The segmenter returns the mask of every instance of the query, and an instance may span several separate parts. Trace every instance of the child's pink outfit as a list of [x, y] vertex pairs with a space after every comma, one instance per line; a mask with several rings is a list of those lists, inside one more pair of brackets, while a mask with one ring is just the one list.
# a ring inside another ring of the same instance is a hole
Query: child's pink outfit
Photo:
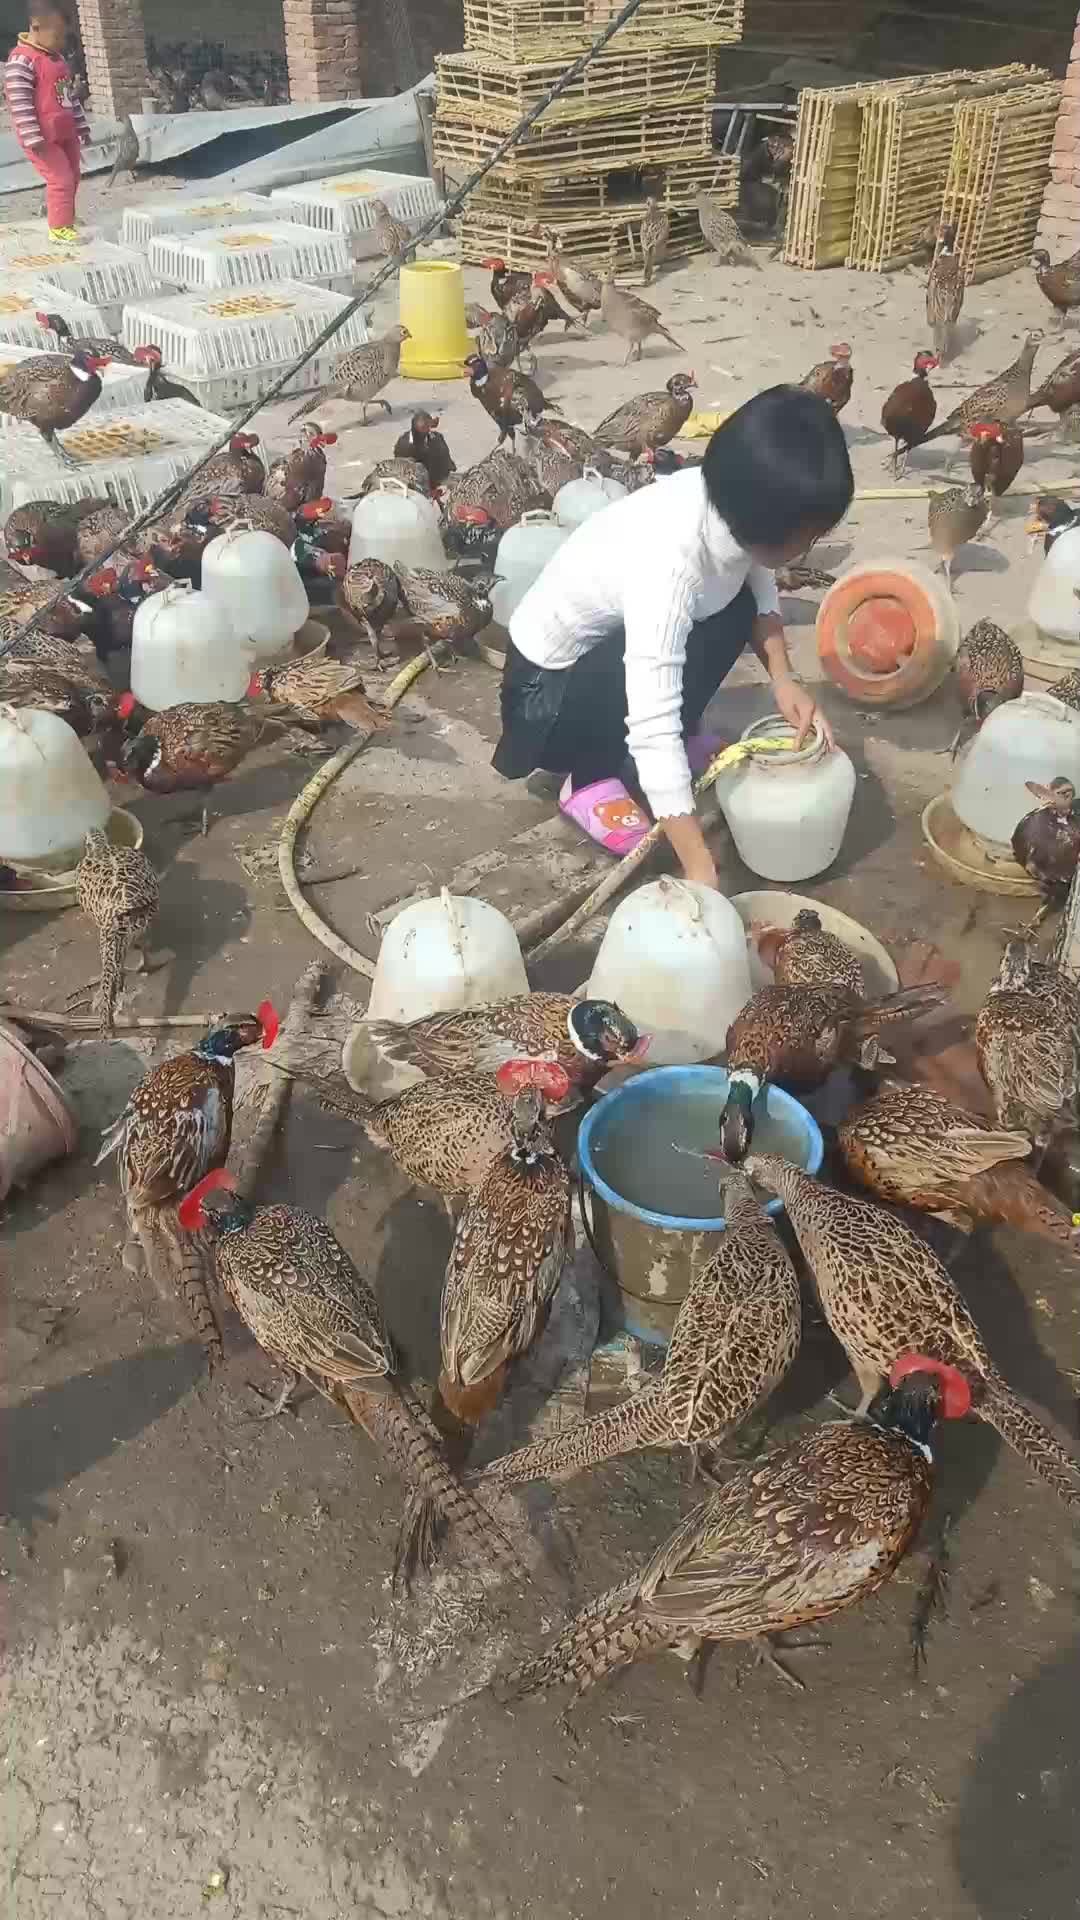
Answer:
[[31, 163], [45, 180], [48, 226], [52, 230], [74, 227], [75, 199], [81, 171], [80, 148], [90, 140], [90, 129], [82, 106], [74, 92], [71, 71], [62, 55], [50, 53], [31, 44], [25, 34], [20, 36], [5, 65], [4, 90], [17, 140]]

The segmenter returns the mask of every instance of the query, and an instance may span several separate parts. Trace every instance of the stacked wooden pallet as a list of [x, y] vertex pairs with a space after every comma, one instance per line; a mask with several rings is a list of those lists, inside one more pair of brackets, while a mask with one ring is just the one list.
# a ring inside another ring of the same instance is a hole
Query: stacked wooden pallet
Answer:
[[969, 281], [991, 278], [1027, 263], [1035, 243], [1062, 93], [1060, 81], [1051, 81], [1015, 91], [1005, 99], [990, 99], [962, 105], [958, 111], [943, 213], [957, 228], [957, 244]]
[[[1009, 250], [1019, 229], [1011, 210], [1027, 200], [1006, 190], [1040, 147], [1042, 120], [1024, 152], [1020, 130], [1033, 116], [1032, 100], [1052, 84], [1045, 71], [1017, 65], [983, 72], [961, 70], [835, 89], [809, 89], [801, 94], [784, 255], [791, 264], [812, 268], [841, 264], [868, 271], [890, 270], [909, 262], [944, 205], [957, 141], [978, 142], [980, 155], [991, 138], [998, 109], [1006, 114], [1021, 97], [1026, 102], [1016, 122], [1006, 117], [1014, 136], [1006, 141], [996, 177], [1004, 194], [1002, 220], [997, 224], [996, 259]], [[1052, 116], [1043, 159], [1049, 153]]]
[[[644, 0], [637, 14], [480, 184], [457, 224], [465, 260], [478, 261], [495, 252], [517, 269], [541, 265], [549, 250], [539, 228], [557, 230], [563, 246], [577, 257], [604, 262], [613, 244], [620, 262], [632, 260], [647, 195], [655, 196], [671, 214], [671, 254], [701, 250], [703, 243], [694, 211], [695, 196], [707, 188], [733, 207], [738, 191], [738, 161], [714, 154], [710, 130], [717, 46], [740, 38], [742, 0]], [[465, 52], [437, 58], [438, 96], [434, 135], [436, 160], [459, 181], [491, 155], [501, 138], [550, 88], [573, 54], [583, 50], [618, 9], [617, 0], [465, 0]]]

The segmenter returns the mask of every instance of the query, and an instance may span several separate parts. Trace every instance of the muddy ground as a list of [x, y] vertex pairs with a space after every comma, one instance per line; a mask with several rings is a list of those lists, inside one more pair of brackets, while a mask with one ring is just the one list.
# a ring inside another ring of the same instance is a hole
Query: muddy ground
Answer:
[[[1080, 1911], [1077, 1839], [1080, 1546], [1067, 1514], [986, 1429], [970, 1423], [946, 1432], [928, 1545], [949, 1521], [950, 1599], [916, 1674], [910, 1637], [927, 1558], [915, 1553], [880, 1597], [828, 1625], [829, 1652], [795, 1658], [808, 1690], [791, 1692], [737, 1648], [718, 1652], [699, 1701], [673, 1659], [638, 1667], [584, 1700], [565, 1731], [552, 1699], [504, 1709], [483, 1696], [445, 1716], [434, 1711], [642, 1562], [692, 1500], [683, 1462], [645, 1455], [564, 1487], [532, 1489], [524, 1512], [538, 1545], [532, 1590], [479, 1589], [454, 1565], [410, 1606], [393, 1605], [386, 1578], [403, 1496], [367, 1442], [314, 1397], [292, 1418], [254, 1425], [249, 1380], [266, 1387], [271, 1370], [232, 1321], [225, 1371], [211, 1383], [179, 1310], [122, 1270], [115, 1170], [92, 1168], [97, 1134], [153, 1055], [149, 1043], [73, 1046], [64, 1077], [84, 1125], [79, 1153], [10, 1204], [3, 1224], [9, 1288], [7, 1606], [11, 1742], [7, 1837], [18, 1920], [263, 1920], [435, 1915], [450, 1920], [591, 1920], [598, 1914], [890, 1920], [946, 1913], [958, 1920], [1066, 1920]], [[588, 862], [545, 787], [505, 787], [487, 765], [496, 730], [496, 678], [485, 666], [425, 678], [319, 809], [302, 849], [308, 870], [360, 869], [309, 894], [335, 928], [373, 957], [368, 914], [494, 850], [479, 891], [522, 914]], [[798, 377], [839, 337], [854, 345], [855, 395], [844, 417], [861, 486], [887, 484], [879, 406], [926, 338], [919, 278], [797, 273], [762, 258], [762, 270], [724, 271], [697, 260], [662, 277], [656, 297], [687, 358], [655, 345], [629, 370], [610, 336], [540, 343], [541, 378], [583, 425], [690, 361], [706, 404], [727, 407], [777, 378]], [[196, 835], [191, 802], [135, 800], [163, 885], [157, 942], [175, 957], [128, 997], [133, 1012], [238, 1007], [271, 994], [281, 1004], [317, 948], [280, 893], [273, 855], [285, 811], [320, 762], [290, 740], [260, 750], [220, 793], [209, 838]], [[954, 887], [927, 857], [918, 816], [945, 779], [956, 710], [947, 692], [907, 716], [866, 715], [826, 691], [825, 701], [859, 773], [858, 799], [840, 861], [813, 889], [890, 940], [929, 938], [962, 966], [955, 1004], [968, 1013], [982, 996], [1016, 905]], [[346, 1125], [297, 1096], [262, 1192], [317, 1208], [375, 1282], [409, 1372], [431, 1380], [447, 1223]], [[957, 1275], [1011, 1381], [1076, 1438], [1077, 1268], [1045, 1245], [1003, 1232], [948, 1246]], [[962, 619], [1020, 616], [1034, 570], [1021, 527], [1033, 484], [1066, 480], [1074, 464], [1051, 438], [1033, 443], [996, 537], [961, 556], [956, 590]], [[96, 970], [93, 934], [74, 912], [51, 918], [0, 911], [5, 998], [55, 1008]], [[962, 354], [939, 384], [943, 398], [1003, 367], [1048, 310], [1026, 274], [969, 292]], [[336, 450], [332, 490], [345, 492], [390, 447], [411, 406], [435, 397], [459, 465], [488, 448], [493, 431], [462, 385], [430, 395], [396, 383], [393, 422], [348, 434]], [[926, 556], [924, 500], [861, 503], [830, 545], [834, 554]], [[844, 1378], [843, 1355], [812, 1317], [774, 1432], [826, 1417], [825, 1390]], [[737, 730], [769, 704], [755, 667], [717, 700], [717, 723]], [[811, 600], [787, 608], [800, 665], [815, 679]], [[588, 942], [539, 973], [538, 984], [573, 984], [588, 971]], [[717, 829], [723, 886], [754, 884]], [[944, 470], [942, 448], [913, 457], [910, 487]], [[364, 981], [337, 967], [335, 986], [363, 1001]], [[259, 423], [273, 442], [287, 409]]]

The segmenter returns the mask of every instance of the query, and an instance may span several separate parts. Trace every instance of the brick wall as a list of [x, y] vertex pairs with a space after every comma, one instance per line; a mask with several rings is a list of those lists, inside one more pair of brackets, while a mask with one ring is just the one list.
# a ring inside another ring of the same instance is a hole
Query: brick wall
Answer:
[[360, 35], [356, 0], [283, 0], [283, 15], [291, 100], [298, 103], [337, 99], [361, 90]]
[[1044, 194], [1038, 238], [1056, 260], [1080, 247], [1080, 21], [1078, 17], [1072, 43], [1051, 155], [1051, 179]]
[[78, 14], [91, 94], [91, 110], [99, 114], [116, 118], [127, 111], [139, 111], [148, 87], [145, 43], [140, 0], [79, 0]]

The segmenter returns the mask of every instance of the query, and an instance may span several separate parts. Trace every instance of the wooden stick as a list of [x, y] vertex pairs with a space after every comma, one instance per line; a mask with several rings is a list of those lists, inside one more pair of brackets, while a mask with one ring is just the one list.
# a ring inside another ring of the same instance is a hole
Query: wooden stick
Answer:
[[[257, 1058], [256, 1076], [234, 1126], [234, 1153], [232, 1169], [237, 1181], [237, 1190], [247, 1199], [252, 1199], [263, 1161], [282, 1117], [293, 1083], [287, 1074], [272, 1072], [269, 1059]], [[297, 981], [281, 1031], [283, 1049], [299, 1036], [313, 1013], [328, 971], [324, 961], [312, 961]]]
[[[250, 1008], [239, 1012], [217, 1012], [148, 1016], [117, 1016], [113, 1024], [117, 1032], [176, 1028], [189, 1029], [195, 1028], [208, 1029], [216, 1025], [223, 1026], [236, 1023], [252, 1016]], [[92, 1013], [76, 1014], [48, 1009], [26, 1009], [13, 1004], [0, 1005], [0, 1018], [20, 1024], [95, 1033], [100, 1033], [100, 1018]]]

